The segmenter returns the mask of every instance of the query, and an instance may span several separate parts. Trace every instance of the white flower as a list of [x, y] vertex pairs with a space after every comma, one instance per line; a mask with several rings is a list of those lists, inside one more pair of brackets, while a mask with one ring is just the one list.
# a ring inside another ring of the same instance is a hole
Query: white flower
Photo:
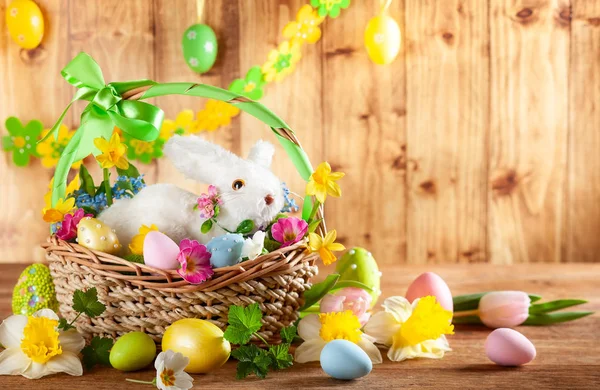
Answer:
[[0, 375], [21, 375], [29, 379], [37, 379], [47, 375], [64, 372], [70, 375], [79, 376], [83, 374], [82, 365], [78, 355], [85, 345], [85, 341], [82, 336], [73, 329], [66, 331], [58, 330], [59, 317], [51, 309], [42, 309], [31, 316], [15, 315], [11, 316], [4, 320], [0, 326], [0, 342], [6, 349], [0, 353]]
[[187, 390], [193, 387], [193, 379], [190, 375], [183, 371], [189, 362], [189, 358], [185, 357], [181, 353], [170, 350], [167, 350], [160, 353], [155, 360], [155, 367], [157, 371], [156, 380], [156, 385], [158, 389], [165, 390]]
[[187, 35], [187, 38], [190, 40], [195, 40], [197, 35], [198, 34], [194, 31], [189, 31]]
[[316, 314], [310, 314], [301, 319], [298, 325], [298, 334], [305, 341], [295, 350], [295, 360], [300, 363], [319, 361], [321, 352], [327, 343], [335, 339], [344, 339], [353, 342], [365, 351], [374, 364], [382, 363], [381, 353], [373, 343], [374, 340], [359, 330], [361, 326], [359, 320], [349, 309], [348, 311]]
[[266, 234], [264, 231], [259, 230], [254, 234], [252, 238], [246, 238], [246, 239], [242, 248], [241, 257], [243, 258], [247, 257], [249, 260], [253, 260], [259, 256], [260, 256], [263, 250], [264, 246], [264, 242]]
[[452, 313], [442, 308], [433, 296], [429, 296], [415, 300], [412, 305], [403, 297], [398, 296], [386, 299], [382, 305], [385, 311], [374, 314], [365, 326], [365, 333], [374, 338], [377, 343], [390, 347], [388, 354], [388, 358], [393, 361], [401, 361], [420, 357], [427, 358], [443, 358], [445, 351], [452, 351], [444, 334], [453, 334], [453, 325], [451, 325]]

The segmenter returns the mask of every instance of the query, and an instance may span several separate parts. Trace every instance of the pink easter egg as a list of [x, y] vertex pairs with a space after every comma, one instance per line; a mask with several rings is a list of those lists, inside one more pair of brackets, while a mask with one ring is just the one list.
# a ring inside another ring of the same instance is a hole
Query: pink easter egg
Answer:
[[453, 313], [453, 301], [451, 292], [445, 281], [438, 275], [432, 272], [426, 272], [417, 277], [408, 288], [405, 296], [408, 301], [412, 303], [415, 299], [427, 296], [435, 296], [439, 304], [445, 309]]
[[534, 345], [529, 339], [519, 332], [509, 328], [499, 328], [490, 333], [485, 343], [485, 350], [488, 358], [495, 363], [502, 366], [519, 366], [530, 362], [536, 357], [536, 350]]
[[144, 261], [146, 265], [159, 269], [168, 270], [178, 269], [180, 265], [177, 259], [177, 257], [180, 251], [179, 246], [170, 238], [161, 232], [155, 231], [150, 231], [144, 239], [143, 250]]

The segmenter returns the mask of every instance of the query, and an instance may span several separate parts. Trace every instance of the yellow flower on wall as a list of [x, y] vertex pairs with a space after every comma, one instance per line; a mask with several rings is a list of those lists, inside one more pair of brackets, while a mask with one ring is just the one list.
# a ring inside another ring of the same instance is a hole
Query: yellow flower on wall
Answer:
[[[36, 151], [40, 156], [42, 165], [47, 168], [52, 168], [56, 166], [63, 151], [72, 137], [75, 131], [70, 131], [64, 124], [59, 127], [56, 140], [53, 135], [36, 145]], [[83, 161], [78, 161], [72, 164], [72, 169], [78, 169], [81, 165]], [[50, 129], [45, 129], [42, 134], [42, 138], [46, 136]]]
[[207, 101], [207, 102], [203, 110], [198, 112], [197, 131], [213, 131], [222, 126], [230, 124], [232, 118], [240, 113], [240, 109], [228, 103], [211, 99]]
[[287, 24], [282, 32], [285, 38], [290, 39], [293, 44], [300, 44], [307, 42], [313, 44], [319, 40], [321, 36], [321, 32], [319, 25], [323, 20], [323, 18], [319, 17], [317, 12], [309, 5], [304, 5], [299, 11], [296, 18], [296, 21], [292, 21]]
[[263, 71], [265, 81], [270, 82], [275, 81], [279, 82], [287, 75], [292, 72], [296, 63], [301, 59], [300, 45], [290, 43], [290, 41], [282, 42], [277, 49], [274, 49], [269, 53], [267, 62], [262, 67], [262, 73]]
[[159, 137], [165, 141], [169, 139], [175, 134], [181, 135], [187, 132], [194, 132], [197, 128], [196, 122], [194, 119], [194, 112], [188, 109], [180, 112], [177, 116], [175, 120], [165, 119], [161, 127]]

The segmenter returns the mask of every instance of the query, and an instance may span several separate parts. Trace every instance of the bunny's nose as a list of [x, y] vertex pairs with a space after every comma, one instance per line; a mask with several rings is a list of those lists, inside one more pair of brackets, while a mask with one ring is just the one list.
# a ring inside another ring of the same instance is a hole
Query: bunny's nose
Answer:
[[264, 199], [266, 204], [269, 205], [271, 205], [274, 201], [274, 197], [271, 195], [267, 195]]

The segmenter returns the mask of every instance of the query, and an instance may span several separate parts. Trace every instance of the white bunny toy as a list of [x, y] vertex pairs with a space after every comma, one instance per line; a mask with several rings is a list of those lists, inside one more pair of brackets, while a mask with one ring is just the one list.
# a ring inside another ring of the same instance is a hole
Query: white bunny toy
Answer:
[[207, 234], [201, 233], [201, 226], [205, 219], [200, 217], [200, 211], [193, 208], [197, 203], [198, 195], [180, 188], [172, 184], [159, 184], [149, 185], [132, 198], [118, 200], [110, 207], [101, 213], [98, 218], [116, 231], [119, 240], [125, 248], [138, 232], [140, 226], [155, 224], [161, 232], [167, 235], [178, 244], [185, 238], [193, 239], [205, 244], [212, 238], [226, 233], [225, 229], [233, 232], [241, 222], [248, 219], [253, 221], [256, 229], [266, 227], [280, 211], [284, 204], [283, 192], [280, 181], [270, 170], [274, 149], [271, 143], [259, 140], [251, 149], [247, 159], [243, 159], [217, 145], [196, 136], [181, 136], [175, 135], [165, 144], [164, 151], [178, 170], [191, 179], [215, 186], [222, 201], [217, 222]]

